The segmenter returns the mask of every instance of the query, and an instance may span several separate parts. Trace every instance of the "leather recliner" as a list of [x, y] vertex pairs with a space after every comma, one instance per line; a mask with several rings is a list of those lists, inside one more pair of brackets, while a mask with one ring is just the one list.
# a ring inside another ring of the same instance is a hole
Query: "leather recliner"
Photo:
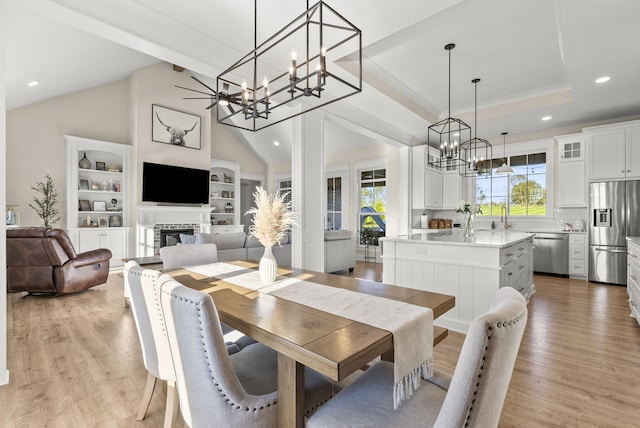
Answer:
[[40, 227], [7, 229], [6, 247], [7, 251], [7, 293], [27, 291], [31, 294], [47, 294], [58, 295], [80, 291], [106, 282], [109, 274], [109, 261], [113, 255], [109, 249], [98, 249], [76, 254], [68, 235], [62, 229], [48, 229]]

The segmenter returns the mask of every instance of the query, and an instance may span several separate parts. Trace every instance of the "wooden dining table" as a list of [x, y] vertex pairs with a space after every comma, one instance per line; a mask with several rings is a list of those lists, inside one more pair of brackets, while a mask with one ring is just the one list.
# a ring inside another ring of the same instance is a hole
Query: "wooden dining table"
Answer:
[[[213, 299], [221, 321], [231, 327], [278, 351], [278, 420], [281, 427], [304, 427], [304, 366], [308, 367], [335, 381], [341, 381], [379, 356], [388, 360], [393, 360], [393, 338], [391, 332], [319, 310], [256, 290], [242, 287], [219, 278], [203, 275], [187, 269], [165, 271], [179, 282], [188, 287], [208, 293]], [[434, 319], [453, 308], [455, 304], [454, 296], [389, 285], [353, 277], [279, 267], [277, 276], [297, 279], [409, 303], [433, 309]], [[434, 326], [434, 346], [447, 336], [448, 330]], [[250, 261], [229, 262], [247, 269], [257, 269], [257, 263]]]

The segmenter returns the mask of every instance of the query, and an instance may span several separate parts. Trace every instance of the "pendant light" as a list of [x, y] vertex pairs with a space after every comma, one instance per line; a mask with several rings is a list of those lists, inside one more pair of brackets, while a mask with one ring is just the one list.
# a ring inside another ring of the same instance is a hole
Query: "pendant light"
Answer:
[[461, 144], [462, 158], [466, 162], [458, 169], [461, 176], [469, 177], [485, 175], [489, 175], [491, 171], [492, 146], [488, 141], [477, 137], [477, 84], [482, 80], [477, 78], [470, 81], [475, 85], [474, 134], [474, 138]]
[[428, 164], [433, 167], [454, 170], [464, 166], [465, 162], [460, 156], [461, 152], [459, 143], [471, 140], [471, 127], [463, 121], [459, 119], [451, 117], [451, 51], [455, 48], [456, 44], [450, 43], [443, 48], [449, 53], [449, 71], [448, 94], [448, 117], [428, 127], [428, 131], [427, 144], [433, 148], [439, 150], [439, 156], [436, 157], [428, 156]]
[[496, 171], [496, 174], [503, 175], [508, 175], [514, 173], [513, 169], [509, 166], [507, 162], [506, 151], [506, 138], [507, 132], [502, 132], [503, 138], [503, 145], [504, 149], [503, 153], [504, 157], [505, 155], [504, 162]]

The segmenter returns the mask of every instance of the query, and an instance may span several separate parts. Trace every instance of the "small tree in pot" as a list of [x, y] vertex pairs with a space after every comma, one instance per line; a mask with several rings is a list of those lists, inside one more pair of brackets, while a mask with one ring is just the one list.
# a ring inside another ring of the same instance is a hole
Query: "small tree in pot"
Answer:
[[55, 222], [59, 220], [59, 210], [56, 208], [58, 195], [55, 186], [55, 184], [51, 176], [47, 173], [46, 178], [46, 182], [38, 182], [35, 184], [37, 185], [30, 187], [41, 195], [41, 199], [34, 195], [34, 204], [29, 204], [29, 206], [35, 210], [38, 215], [43, 221], [45, 229], [51, 228]]

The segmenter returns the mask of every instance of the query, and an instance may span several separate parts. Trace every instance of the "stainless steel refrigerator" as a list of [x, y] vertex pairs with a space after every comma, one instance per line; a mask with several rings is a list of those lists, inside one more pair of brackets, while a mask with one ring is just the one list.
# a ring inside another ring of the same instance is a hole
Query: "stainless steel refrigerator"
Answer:
[[589, 269], [588, 279], [592, 281], [623, 285], [627, 283], [627, 247], [626, 236], [640, 236], [640, 181], [622, 181], [618, 182], [590, 183]]

